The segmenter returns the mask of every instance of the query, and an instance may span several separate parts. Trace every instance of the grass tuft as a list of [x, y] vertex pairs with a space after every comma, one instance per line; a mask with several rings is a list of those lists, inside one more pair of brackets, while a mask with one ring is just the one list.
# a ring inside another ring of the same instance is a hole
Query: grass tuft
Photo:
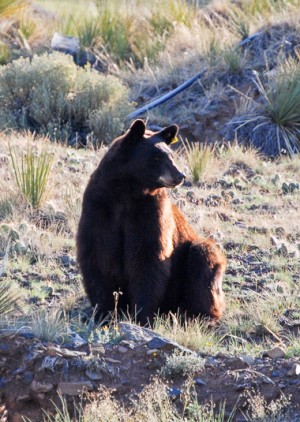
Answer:
[[28, 143], [25, 153], [24, 152], [18, 160], [18, 152], [9, 145], [9, 150], [14, 174], [17, 185], [21, 193], [30, 205], [35, 209], [39, 208], [42, 204], [45, 198], [47, 185], [54, 156], [52, 152], [51, 154], [46, 147], [41, 152], [37, 153], [36, 148]]
[[187, 160], [191, 174], [193, 182], [197, 183], [205, 176], [208, 170], [212, 163], [213, 157], [213, 148], [209, 146], [198, 143], [192, 143], [184, 142], [184, 150]]

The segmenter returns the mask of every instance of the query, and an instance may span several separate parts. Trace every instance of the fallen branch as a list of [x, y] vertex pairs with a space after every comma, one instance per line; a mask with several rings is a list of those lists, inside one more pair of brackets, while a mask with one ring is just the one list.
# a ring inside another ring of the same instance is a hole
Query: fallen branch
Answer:
[[198, 73], [188, 80], [173, 90], [161, 97], [149, 103], [128, 115], [128, 119], [132, 119], [140, 115], [145, 112], [146, 112], [167, 101], [175, 96], [190, 86], [206, 72], [207, 68], [205, 68], [205, 69]]

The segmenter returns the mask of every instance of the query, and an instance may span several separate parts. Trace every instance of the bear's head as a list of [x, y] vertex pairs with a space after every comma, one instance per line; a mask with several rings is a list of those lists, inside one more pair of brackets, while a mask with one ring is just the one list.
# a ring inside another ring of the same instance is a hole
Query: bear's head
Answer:
[[173, 125], [169, 126], [157, 132], [153, 132], [146, 130], [145, 123], [141, 120], [136, 120], [132, 124], [127, 132], [122, 136], [114, 141], [103, 162], [108, 171], [113, 179], [118, 180], [122, 179], [123, 182], [129, 182], [140, 188], [145, 189], [153, 190], [164, 187], [171, 188], [176, 186], [183, 182], [185, 175], [179, 169], [174, 161], [174, 156], [173, 152], [169, 146], [176, 136], [178, 131], [178, 125]]

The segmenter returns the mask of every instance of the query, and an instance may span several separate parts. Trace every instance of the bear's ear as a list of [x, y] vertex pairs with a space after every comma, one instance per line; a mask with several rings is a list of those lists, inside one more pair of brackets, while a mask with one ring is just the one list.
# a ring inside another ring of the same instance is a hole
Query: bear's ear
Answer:
[[140, 119], [136, 119], [131, 125], [127, 134], [127, 135], [130, 139], [134, 141], [138, 141], [142, 139], [145, 133], [146, 127], [144, 121]]
[[157, 135], [162, 138], [167, 145], [171, 144], [174, 140], [175, 139], [179, 129], [177, 125], [172, 125], [165, 128], [160, 132]]

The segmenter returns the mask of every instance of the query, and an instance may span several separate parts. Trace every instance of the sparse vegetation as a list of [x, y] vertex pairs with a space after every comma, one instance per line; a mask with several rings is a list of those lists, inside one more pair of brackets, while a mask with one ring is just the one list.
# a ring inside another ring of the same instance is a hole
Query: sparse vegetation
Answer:
[[[26, 2], [6, 0], [0, 2], [0, 129], [0, 284], [1, 388], [7, 388], [13, 372], [6, 376], [5, 345], [17, 332], [23, 335], [20, 345], [34, 341], [34, 352], [47, 349], [49, 341], [60, 351], [74, 338], [87, 343], [88, 356], [72, 358], [70, 366], [93, 372], [99, 371], [118, 391], [106, 389], [78, 400], [75, 411], [65, 395], [44, 419], [48, 421], [193, 421], [218, 422], [228, 420], [234, 408], [249, 421], [294, 421], [299, 415], [296, 375], [285, 375], [299, 360], [299, 274], [300, 229], [299, 225], [300, 119], [299, 25], [300, 1], [255, 0], [215, 2], [156, 0], [78, 2], [72, 11], [69, 1], [59, 0]], [[213, 237], [223, 245], [228, 259], [228, 269], [224, 282], [227, 306], [222, 320], [215, 326], [204, 320], [188, 320], [172, 314], [156, 318], [154, 331], [196, 352], [197, 356], [155, 351], [137, 358], [118, 332], [115, 315], [107, 327], [94, 324], [75, 261], [75, 238], [84, 187], [111, 140], [128, 127], [127, 114], [181, 84], [202, 69], [207, 69], [200, 79], [176, 97], [144, 115], [150, 126], [181, 125], [184, 147], [177, 149], [180, 166], [187, 174], [186, 184], [169, 193], [198, 234]], [[48, 50], [54, 31], [79, 38], [81, 50], [92, 62], [83, 68], [76, 66], [72, 57]], [[120, 366], [90, 352], [94, 344], [110, 346], [109, 357], [125, 346], [130, 351], [119, 353]], [[141, 376], [136, 396], [129, 380], [131, 369], [147, 364], [146, 372], [159, 377], [157, 382]], [[219, 405], [204, 398], [207, 390], [213, 385], [211, 378], [231, 394]], [[227, 369], [227, 357], [238, 358], [243, 354], [258, 360], [257, 368]], [[64, 356], [51, 356], [53, 366], [43, 367], [37, 377], [49, 376], [56, 364], [66, 370]], [[263, 394], [266, 382], [268, 389], [291, 391], [291, 397], [266, 400]], [[266, 350], [279, 346], [286, 355], [275, 369], [276, 359], [264, 358]], [[32, 370], [22, 366], [13, 381], [30, 390], [22, 377]], [[179, 378], [181, 385], [176, 400], [170, 392]], [[118, 399], [123, 390], [127, 394], [124, 407]], [[245, 393], [254, 385], [257, 390], [245, 398]], [[161, 377], [164, 364], [169, 377]], [[26, 407], [26, 397], [16, 405]], [[70, 146], [89, 146], [71, 150]]]

